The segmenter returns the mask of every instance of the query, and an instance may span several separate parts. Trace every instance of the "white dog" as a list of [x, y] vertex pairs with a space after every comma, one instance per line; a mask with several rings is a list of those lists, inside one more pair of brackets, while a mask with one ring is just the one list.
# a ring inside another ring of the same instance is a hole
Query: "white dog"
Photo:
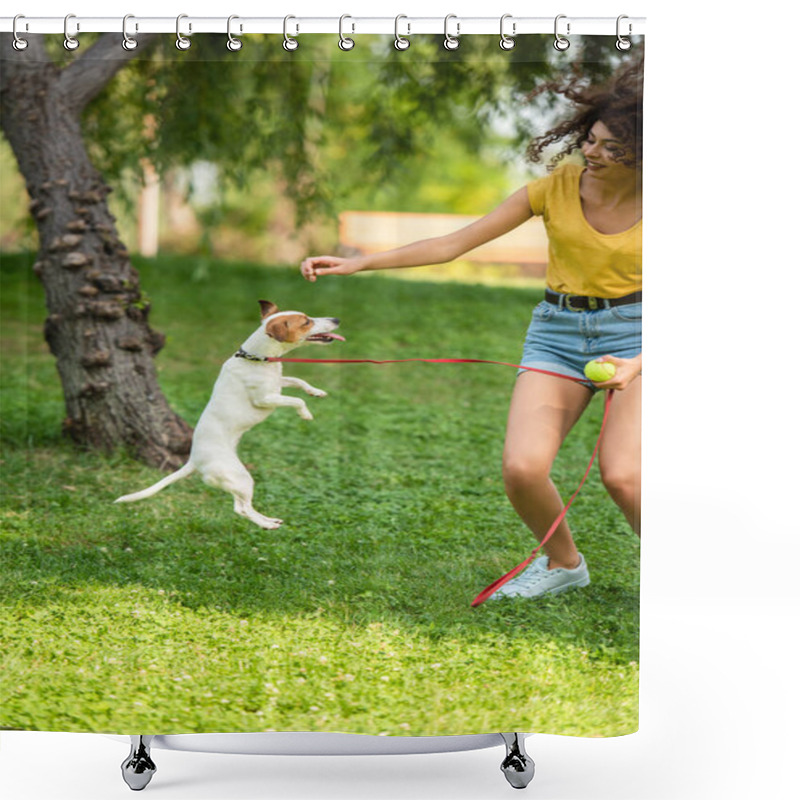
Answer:
[[303, 399], [280, 394], [283, 388], [298, 388], [315, 397], [326, 397], [326, 392], [313, 387], [303, 380], [282, 376], [282, 363], [267, 360], [282, 355], [304, 344], [328, 344], [335, 340], [344, 341], [343, 337], [332, 332], [340, 325], [336, 318], [311, 318], [302, 312], [292, 311], [279, 312], [274, 304], [264, 300], [260, 302], [262, 323], [236, 353], [224, 363], [210, 399], [195, 428], [189, 460], [183, 467], [143, 491], [119, 497], [115, 503], [132, 502], [150, 497], [169, 485], [195, 472], [199, 473], [205, 483], [229, 492], [234, 496], [234, 511], [266, 529], [277, 528], [283, 520], [263, 516], [252, 507], [254, 480], [237, 455], [237, 446], [243, 434], [271, 414], [278, 406], [294, 407], [302, 419], [313, 420], [312, 415]]

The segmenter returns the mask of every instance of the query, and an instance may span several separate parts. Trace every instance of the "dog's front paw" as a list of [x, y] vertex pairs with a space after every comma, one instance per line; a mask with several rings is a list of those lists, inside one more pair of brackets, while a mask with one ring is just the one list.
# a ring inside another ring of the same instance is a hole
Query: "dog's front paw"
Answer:
[[312, 390], [308, 393], [312, 396], [322, 398], [329, 396], [327, 392], [323, 390], [314, 388], [312, 386]]
[[305, 405], [298, 409], [298, 415], [304, 420], [308, 421], [312, 421], [314, 418], [312, 414]]

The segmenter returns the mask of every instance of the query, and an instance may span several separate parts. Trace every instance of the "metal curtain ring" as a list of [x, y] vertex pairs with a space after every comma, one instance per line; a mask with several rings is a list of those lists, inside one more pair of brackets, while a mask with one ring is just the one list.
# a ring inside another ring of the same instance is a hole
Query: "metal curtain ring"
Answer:
[[[135, 18], [131, 13], [123, 17], [122, 30], [123, 37], [121, 45], [125, 50], [130, 51], [134, 50], [138, 45], [138, 41], [127, 33], [127, 20]], [[136, 25], [136, 30], [138, 30], [138, 22]]]
[[[231, 26], [233, 19], [239, 19], [239, 17], [235, 15], [231, 15], [228, 19], [227, 26], [227, 32], [228, 40], [226, 44], [228, 50], [232, 52], [239, 51], [243, 45], [242, 41], [232, 35]], [[240, 34], [242, 30], [242, 26], [240, 24]]]
[[[17, 31], [17, 23], [19, 19], [25, 19], [24, 15], [16, 15], [13, 19], [13, 23], [12, 27], [13, 37], [12, 45], [16, 51], [22, 51], [28, 47], [28, 41], [20, 37]], [[27, 29], [27, 23], [26, 25], [26, 31]]]
[[504, 31], [505, 23], [505, 19], [512, 19], [512, 14], [505, 14], [501, 17], [500, 24], [500, 39], [499, 44], [500, 48], [506, 51], [513, 49], [515, 45], [515, 39], [511, 37], [516, 36], [516, 23], [512, 21], [512, 36], [507, 36]]
[[444, 36], [443, 47], [450, 51], [456, 50], [459, 46], [460, 42], [458, 38], [460, 34], [460, 22], [456, 21], [456, 35], [452, 36], [448, 30], [448, 24], [451, 19], [457, 19], [456, 14], [449, 14], [445, 17], [444, 24]]
[[[191, 40], [183, 36], [180, 29], [181, 20], [189, 17], [187, 14], [179, 14], [176, 20], [176, 48], [182, 51], [188, 50], [191, 45]], [[191, 23], [189, 23], [189, 33], [191, 33]]]
[[617, 39], [615, 47], [620, 51], [626, 51], [631, 48], [631, 44], [630, 39], [626, 37], [630, 36], [632, 32], [632, 26], [630, 22], [628, 22], [628, 33], [625, 37], [621, 33], [621, 22], [623, 19], [628, 20], [629, 18], [625, 15], [621, 15], [617, 18], [616, 31]]
[[[345, 14], [339, 18], [339, 40], [338, 45], [342, 51], [348, 51], [352, 49], [356, 45], [353, 39], [349, 37], [345, 37], [343, 31], [343, 24], [345, 19], [352, 19], [351, 15]], [[355, 32], [355, 24], [352, 22], [352, 32]]]
[[[286, 51], [294, 51], [299, 47], [299, 43], [297, 39], [293, 38], [288, 35], [287, 26], [289, 20], [296, 20], [296, 17], [292, 15], [288, 15], [284, 18], [283, 31], [284, 38], [283, 47]], [[296, 23], [296, 33], [299, 33], [299, 24]]]
[[[76, 14], [69, 14], [65, 16], [64, 25], [64, 40], [63, 45], [66, 50], [73, 51], [79, 47], [79, 42], [76, 38], [71, 36], [68, 31], [68, 24], [70, 19], [76, 18]], [[79, 30], [79, 24], [76, 24], [76, 34]]]
[[[394, 47], [400, 51], [404, 51], [410, 47], [410, 41], [408, 38], [400, 36], [399, 31], [399, 21], [402, 19], [408, 19], [406, 15], [398, 15], [395, 19], [395, 36]], [[410, 34], [410, 25], [408, 25], [408, 34]]]
[[[565, 51], [569, 48], [570, 44], [569, 40], [559, 34], [558, 27], [560, 19], [567, 19], [566, 15], [561, 14], [556, 16], [554, 24], [554, 36], [555, 34], [554, 48], [561, 52]], [[567, 21], [567, 34], [570, 34], [570, 23]]]
[[[346, 51], [352, 50], [355, 44], [353, 39], [349, 37], [345, 37], [343, 33], [343, 24], [345, 19], [352, 19], [351, 15], [345, 14], [340, 17], [339, 24], [339, 40], [338, 45], [341, 50]], [[352, 22], [352, 32], [355, 32], [355, 24]]]

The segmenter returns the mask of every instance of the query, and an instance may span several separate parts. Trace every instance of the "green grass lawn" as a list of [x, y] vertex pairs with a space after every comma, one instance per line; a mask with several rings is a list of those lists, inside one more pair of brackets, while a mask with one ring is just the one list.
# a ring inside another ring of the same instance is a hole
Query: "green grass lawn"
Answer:
[[[298, 730], [405, 735], [438, 735], [510, 730], [597, 736], [632, 733], [638, 725], [638, 543], [593, 472], [570, 513], [571, 525], [593, 573], [589, 588], [540, 602], [512, 601], [469, 607], [475, 594], [525, 557], [534, 543], [504, 497], [500, 466], [506, 412], [516, 371], [504, 366], [407, 364], [390, 366], [287, 365], [286, 371], [330, 392], [327, 399], [307, 398], [316, 419], [308, 424], [284, 408], [246, 435], [239, 451], [256, 478], [255, 507], [287, 521], [279, 531], [264, 531], [232, 513], [232, 498], [192, 477], [137, 505], [115, 506], [114, 498], [153, 483], [160, 474], [120, 453], [108, 457], [78, 451], [61, 439], [62, 398], [53, 360], [42, 337], [44, 293], [30, 271], [32, 257], [13, 256], [2, 263], [2, 587], [0, 595], [0, 728], [131, 733]], [[137, 261], [144, 287], [153, 299], [152, 326], [168, 335], [158, 359], [161, 384], [172, 405], [193, 425], [205, 404], [220, 366], [259, 323], [259, 298], [316, 315], [338, 316], [348, 343], [298, 351], [297, 355], [361, 358], [463, 357], [517, 362], [531, 309], [542, 290], [402, 281], [383, 274], [305, 283], [295, 269], [162, 257]], [[597, 397], [562, 449], [553, 474], [565, 498], [579, 484], [598, 433], [603, 398]]]

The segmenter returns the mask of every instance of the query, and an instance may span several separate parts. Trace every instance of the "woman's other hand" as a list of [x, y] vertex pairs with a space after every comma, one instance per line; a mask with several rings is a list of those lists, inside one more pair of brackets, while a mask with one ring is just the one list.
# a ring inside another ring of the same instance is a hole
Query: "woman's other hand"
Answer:
[[597, 361], [601, 363], [610, 363], [614, 364], [616, 371], [613, 377], [607, 381], [601, 382], [594, 382], [594, 385], [603, 390], [623, 390], [637, 377], [641, 375], [642, 367], [642, 357], [640, 353], [639, 355], [631, 359], [624, 359], [609, 355], [598, 358]]

